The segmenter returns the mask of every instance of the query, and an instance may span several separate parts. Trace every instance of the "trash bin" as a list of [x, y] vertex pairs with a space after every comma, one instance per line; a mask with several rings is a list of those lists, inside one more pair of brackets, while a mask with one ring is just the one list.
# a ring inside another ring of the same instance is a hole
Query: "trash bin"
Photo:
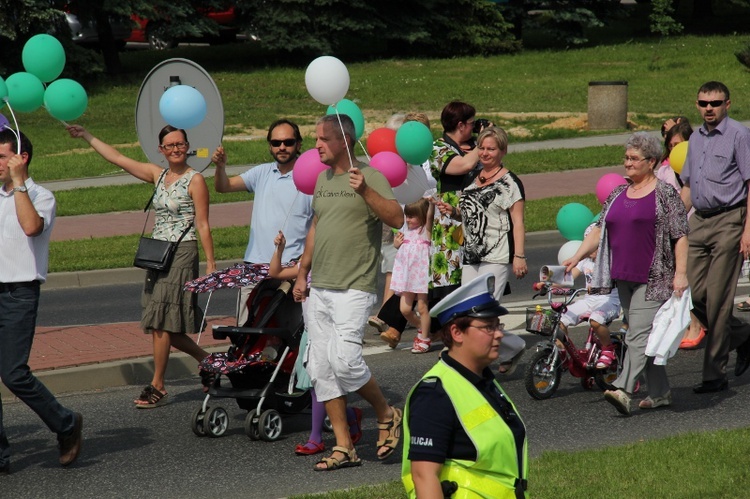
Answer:
[[618, 129], [622, 129], [627, 128], [627, 105], [628, 81], [593, 81], [589, 82], [588, 93], [588, 125], [591, 130]]

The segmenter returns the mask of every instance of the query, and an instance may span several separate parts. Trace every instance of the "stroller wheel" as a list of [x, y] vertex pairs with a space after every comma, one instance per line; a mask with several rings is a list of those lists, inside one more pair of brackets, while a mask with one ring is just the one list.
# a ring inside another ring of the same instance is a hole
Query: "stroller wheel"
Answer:
[[269, 409], [262, 413], [258, 425], [258, 429], [262, 440], [269, 441], [274, 441], [278, 439], [282, 431], [282, 420], [279, 412], [273, 409]]
[[332, 432], [333, 431], [333, 427], [328, 416], [326, 416], [323, 423], [323, 429], [328, 432]]
[[205, 433], [203, 423], [205, 414], [202, 409], [202, 404], [193, 413], [191, 419], [191, 428], [193, 432], [196, 436], [201, 437], [205, 436]]
[[226, 410], [221, 407], [215, 407], [207, 410], [206, 414], [203, 417], [203, 426], [205, 434], [211, 437], [220, 437], [224, 435], [228, 427], [228, 415]]
[[244, 425], [244, 429], [247, 436], [252, 440], [260, 440], [260, 434], [258, 426], [258, 420], [255, 408], [254, 410], [249, 411], [245, 419]]

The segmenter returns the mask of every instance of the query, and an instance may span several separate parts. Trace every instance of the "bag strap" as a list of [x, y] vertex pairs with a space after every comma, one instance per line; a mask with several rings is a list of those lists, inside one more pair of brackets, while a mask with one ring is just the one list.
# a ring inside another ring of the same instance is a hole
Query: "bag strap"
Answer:
[[[153, 199], [157, 191], [159, 183], [161, 183], [165, 176], [168, 172], [168, 169], [165, 169], [160, 176], [155, 185], [154, 191], [148, 201], [143, 211], [147, 213], [146, 217], [142, 231], [141, 238], [145, 233], [145, 231], [150, 214], [151, 208], [153, 203]], [[176, 242], [179, 244], [182, 240], [187, 234], [195, 221], [191, 221]]]

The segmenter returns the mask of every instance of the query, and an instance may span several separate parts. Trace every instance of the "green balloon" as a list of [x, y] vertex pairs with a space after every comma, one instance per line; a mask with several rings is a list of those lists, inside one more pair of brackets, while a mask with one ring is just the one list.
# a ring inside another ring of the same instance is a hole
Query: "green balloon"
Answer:
[[44, 82], [49, 82], [57, 78], [61, 74], [66, 62], [66, 58], [64, 50], [60, 42], [53, 36], [46, 34], [39, 34], [30, 38], [24, 46], [22, 53], [22, 63], [27, 72], [34, 75]]
[[[1, 76], [0, 78], [0, 100], [1, 100], [8, 96], [8, 89], [7, 85], [5, 81]], [[1, 108], [3, 106], [1, 105], [0, 105]]]
[[39, 78], [29, 73], [19, 72], [11, 75], [6, 81], [8, 92], [7, 100], [10, 107], [15, 111], [28, 112], [32, 112], [40, 107], [43, 103], [44, 87]]
[[330, 115], [336, 114], [337, 109], [339, 114], [349, 116], [354, 123], [355, 129], [356, 140], [360, 139], [364, 132], [364, 127], [365, 123], [363, 114], [357, 105], [353, 101], [346, 99], [342, 99], [334, 106], [328, 106], [326, 114]]
[[433, 138], [429, 128], [422, 123], [417, 121], [410, 121], [403, 124], [397, 132], [395, 141], [397, 150], [402, 159], [408, 163], [414, 165], [420, 165], [426, 161], [431, 155], [433, 148]]
[[556, 218], [556, 222], [558, 229], [563, 237], [568, 240], [583, 240], [583, 235], [585, 230], [591, 223], [593, 216], [592, 211], [585, 205], [578, 203], [570, 203], [563, 206], [559, 211]]
[[60, 79], [53, 82], [49, 85], [44, 93], [44, 104], [48, 112], [54, 117], [64, 121], [78, 119], [84, 112], [88, 103], [88, 99], [85, 89], [76, 81], [69, 79]]

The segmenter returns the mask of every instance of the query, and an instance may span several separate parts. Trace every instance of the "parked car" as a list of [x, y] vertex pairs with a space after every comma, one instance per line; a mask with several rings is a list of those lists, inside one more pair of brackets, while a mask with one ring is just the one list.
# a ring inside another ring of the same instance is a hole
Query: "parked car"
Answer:
[[[83, 25], [76, 15], [66, 11], [65, 16], [71, 32], [73, 41], [81, 45], [94, 46], [98, 45], [99, 41], [96, 23], [93, 20]], [[116, 44], [121, 47], [125, 45], [125, 40], [130, 36], [131, 30], [130, 22], [126, 19], [111, 19], [110, 24], [112, 28], [113, 37]]]
[[206, 41], [210, 43], [227, 43], [235, 40], [239, 30], [236, 25], [236, 12], [234, 6], [230, 6], [225, 10], [219, 11], [211, 9], [202, 10], [201, 13], [219, 25], [219, 35], [206, 37], [198, 39], [193, 38], [177, 39], [168, 36], [164, 29], [166, 20], [151, 21], [132, 14], [131, 18], [136, 24], [126, 41], [133, 42], [149, 43], [150, 48], [157, 50], [163, 50], [175, 47], [181, 41]]

